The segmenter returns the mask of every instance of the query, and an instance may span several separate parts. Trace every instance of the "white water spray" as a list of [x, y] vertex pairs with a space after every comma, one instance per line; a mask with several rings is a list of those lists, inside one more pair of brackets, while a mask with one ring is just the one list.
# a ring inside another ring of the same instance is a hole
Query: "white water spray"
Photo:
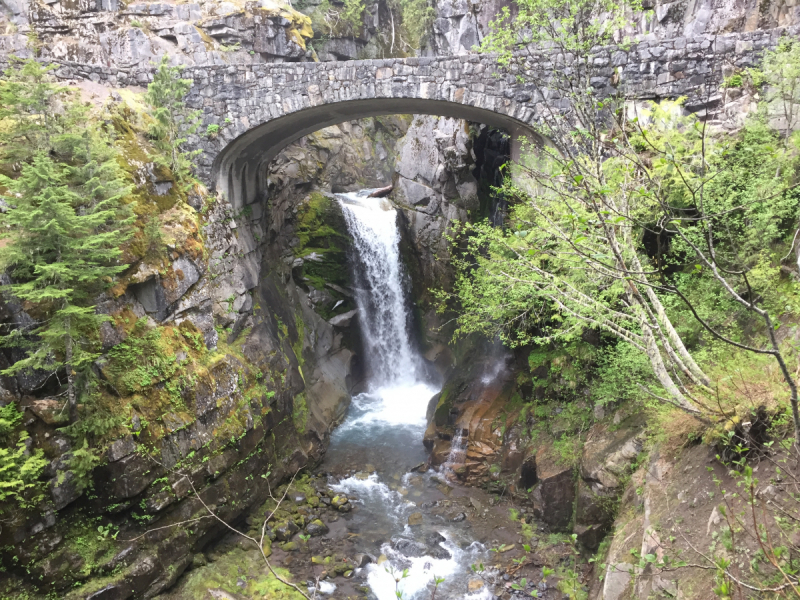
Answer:
[[452, 473], [453, 468], [458, 465], [462, 465], [466, 460], [466, 454], [468, 443], [468, 429], [457, 428], [451, 442], [451, 448], [447, 460], [442, 466], [443, 473]]

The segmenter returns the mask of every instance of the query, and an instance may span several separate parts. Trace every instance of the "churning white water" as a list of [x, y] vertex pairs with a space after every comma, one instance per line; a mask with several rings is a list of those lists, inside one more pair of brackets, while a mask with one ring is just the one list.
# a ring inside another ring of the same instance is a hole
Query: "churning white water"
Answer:
[[366, 577], [373, 600], [396, 600], [394, 572], [407, 574], [400, 584], [404, 600], [428, 599], [434, 576], [447, 578], [439, 597], [456, 598], [477, 598], [464, 593], [469, 565], [485, 555], [486, 548], [459, 535], [456, 540], [447, 529], [430, 522], [412, 529], [407, 523], [410, 515], [421, 509], [401, 492], [414, 496], [414, 485], [425, 485], [421, 475], [415, 475], [415, 482], [401, 474], [425, 460], [422, 438], [426, 427], [426, 411], [429, 401], [438, 389], [423, 379], [422, 361], [414, 350], [408, 331], [409, 318], [404, 286], [396, 212], [387, 200], [367, 197], [369, 190], [337, 195], [354, 245], [352, 263], [358, 312], [368, 376], [367, 391], [354, 397], [344, 423], [334, 431], [325, 462], [364, 469], [366, 464], [400, 481], [387, 485], [377, 473], [347, 477], [333, 484], [333, 489], [351, 498], [358, 508], [349, 518], [358, 525], [365, 552], [386, 556], [382, 564], [369, 564], [357, 572]]

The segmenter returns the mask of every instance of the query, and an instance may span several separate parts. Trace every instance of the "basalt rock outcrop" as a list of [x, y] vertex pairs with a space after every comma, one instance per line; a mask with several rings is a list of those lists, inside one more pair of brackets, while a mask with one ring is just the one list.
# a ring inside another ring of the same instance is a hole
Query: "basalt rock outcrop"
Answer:
[[[117, 598], [151, 597], [169, 587], [191, 563], [195, 553], [220, 536], [220, 523], [207, 517], [209, 508], [227, 522], [235, 522], [268, 497], [270, 487], [320, 459], [334, 424], [344, 416], [353, 386], [360, 382], [360, 341], [346, 258], [350, 242], [339, 206], [330, 190], [390, 183], [394, 146], [408, 126], [403, 117], [348, 123], [324, 130], [293, 145], [272, 165], [270, 195], [252, 211], [236, 213], [224, 198], [213, 197], [197, 186], [184, 196], [174, 190], [168, 174], [149, 177], [154, 165], [141, 161], [129, 164], [138, 202], [149, 207], [158, 231], [147, 244], [135, 240], [127, 255], [131, 265], [97, 306], [111, 318], [100, 331], [105, 354], [95, 364], [99, 392], [95, 405], [81, 407], [83, 419], [112, 419], [95, 441], [97, 466], [79, 475], [74, 467], [77, 448], [65, 429], [55, 380], [4, 377], [6, 400], [20, 401], [33, 448], [42, 448], [50, 462], [44, 472], [46, 497], [29, 511], [11, 507], [1, 533], [3, 546], [15, 548], [14, 556], [5, 552], [1, 558], [10, 575], [22, 577], [13, 584], [67, 597]], [[146, 143], [126, 129], [125, 155], [146, 157]], [[10, 298], [2, 305], [5, 322], [23, 322], [28, 315]], [[110, 532], [96, 541], [98, 524]], [[20, 563], [30, 571], [16, 572]]]

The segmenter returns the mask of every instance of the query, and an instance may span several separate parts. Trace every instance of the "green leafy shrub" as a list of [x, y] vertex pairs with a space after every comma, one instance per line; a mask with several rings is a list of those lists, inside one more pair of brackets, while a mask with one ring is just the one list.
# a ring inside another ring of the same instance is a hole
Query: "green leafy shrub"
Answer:
[[[23, 431], [16, 435], [10, 430], [21, 420], [22, 415], [16, 404], [11, 403], [4, 407], [0, 408], [0, 427], [4, 428], [0, 432], [0, 503], [10, 502], [24, 508], [34, 505], [41, 499], [43, 491], [38, 479], [47, 462], [40, 448], [30, 452], [27, 447], [28, 433]], [[16, 445], [11, 441], [16, 439]]]
[[743, 80], [742, 75], [737, 73], [725, 78], [723, 83], [723, 87], [728, 88], [740, 88], [743, 84]]

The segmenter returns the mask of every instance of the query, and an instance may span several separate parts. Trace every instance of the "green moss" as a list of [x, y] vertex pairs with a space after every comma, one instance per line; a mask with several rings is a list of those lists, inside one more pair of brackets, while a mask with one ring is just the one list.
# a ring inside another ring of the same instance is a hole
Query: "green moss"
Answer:
[[[305, 259], [299, 275], [303, 284], [321, 290], [326, 288], [326, 283], [332, 283], [339, 287], [347, 287], [351, 283], [346, 257], [350, 239], [346, 234], [346, 225], [339, 208], [331, 198], [314, 191], [299, 207], [295, 232], [299, 242], [294, 249], [295, 256]], [[337, 313], [344, 312], [353, 308], [351, 299], [338, 293], [332, 289], [326, 289], [334, 298], [343, 302], [338, 308]], [[321, 313], [324, 318], [330, 318], [331, 314], [327, 314], [323, 308]]]
[[434, 413], [434, 420], [437, 426], [441, 427], [446, 425], [448, 420], [449, 412], [452, 405], [452, 398], [454, 395], [451, 387], [447, 386], [441, 390], [441, 394]]
[[[207, 597], [209, 589], [220, 589], [237, 597], [258, 598], [265, 600], [302, 600], [302, 596], [276, 579], [267, 569], [261, 556], [254, 546], [252, 550], [237, 548], [227, 552], [211, 564], [194, 569], [186, 575], [181, 585], [170, 596], [181, 600]], [[291, 580], [291, 575], [285, 569], [275, 569], [281, 577]]]
[[298, 433], [304, 433], [306, 428], [306, 423], [309, 413], [307, 405], [305, 393], [303, 392], [294, 397], [293, 402], [293, 410], [292, 417], [294, 426]]

